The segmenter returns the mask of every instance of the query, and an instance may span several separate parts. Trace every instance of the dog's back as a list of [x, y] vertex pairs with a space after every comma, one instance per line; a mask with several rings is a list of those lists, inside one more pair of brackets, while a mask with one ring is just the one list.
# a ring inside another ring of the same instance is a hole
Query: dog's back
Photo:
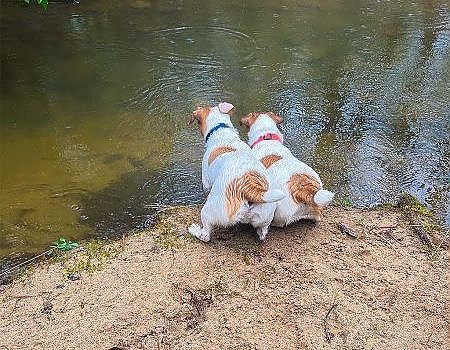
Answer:
[[[238, 150], [227, 152], [216, 158], [208, 167], [209, 176], [212, 181], [210, 195], [216, 206], [220, 208], [224, 207], [226, 210], [221, 213], [220, 220], [217, 224], [224, 226], [234, 224], [241, 221], [245, 218], [245, 223], [251, 223], [252, 219], [250, 213], [255, 210], [255, 206], [278, 201], [286, 196], [281, 190], [276, 190], [271, 181], [267, 169], [256, 159], [247, 145], [245, 147]], [[209, 158], [205, 153], [205, 159]], [[248, 205], [249, 202], [254, 205]]]

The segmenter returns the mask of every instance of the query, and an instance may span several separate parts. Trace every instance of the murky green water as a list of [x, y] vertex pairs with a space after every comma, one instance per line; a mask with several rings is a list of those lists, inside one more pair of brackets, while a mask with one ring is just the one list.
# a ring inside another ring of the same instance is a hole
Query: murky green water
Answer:
[[276, 1], [272, 0], [230, 1], [83, 1], [79, 4], [51, 3], [47, 11], [17, 1], [1, 1], [1, 214], [0, 257], [43, 250], [53, 240], [62, 236], [73, 239], [89, 236], [117, 235], [151, 225], [154, 212], [151, 204], [198, 203], [202, 201], [200, 171], [203, 143], [196, 129], [186, 125], [189, 114], [198, 104], [213, 104], [225, 100], [235, 104], [238, 116], [254, 110], [272, 110], [286, 117], [282, 127], [288, 145], [299, 158], [312, 165], [321, 175], [326, 186], [339, 194], [338, 200], [364, 206], [393, 201], [402, 191], [414, 194], [437, 214], [445, 225], [450, 225], [449, 196], [449, 75], [450, 9], [446, 1]]

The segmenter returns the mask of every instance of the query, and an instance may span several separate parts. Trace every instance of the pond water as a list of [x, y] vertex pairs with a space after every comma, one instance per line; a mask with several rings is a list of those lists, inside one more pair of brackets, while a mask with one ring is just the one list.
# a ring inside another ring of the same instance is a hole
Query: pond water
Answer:
[[47, 10], [15, 0], [1, 2], [1, 209], [0, 258], [39, 252], [59, 237], [78, 239], [91, 236], [114, 236], [151, 226], [156, 204], [197, 204], [203, 201], [200, 172], [204, 143], [196, 128], [187, 125], [189, 115], [196, 106], [228, 101], [237, 107], [236, 119], [251, 111], [274, 111], [286, 118], [281, 128], [294, 154], [317, 170], [326, 187], [338, 193], [337, 202], [365, 206], [394, 202], [402, 192], [411, 193], [435, 212], [445, 227], [450, 225], [449, 199], [449, 75], [450, 9], [447, 1], [296, 1], [290, 0], [210, 1], [154, 0], [51, 2]]

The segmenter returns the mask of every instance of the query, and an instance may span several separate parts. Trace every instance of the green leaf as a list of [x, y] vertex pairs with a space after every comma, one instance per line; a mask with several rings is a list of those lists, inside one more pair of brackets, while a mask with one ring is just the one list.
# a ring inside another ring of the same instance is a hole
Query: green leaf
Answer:
[[[44, 8], [46, 9], [48, 5], [48, 0], [37, 0], [38, 5], [39, 5]], [[30, 0], [22, 0], [28, 4], [30, 3]]]
[[63, 238], [60, 238], [56, 241], [52, 242], [52, 245], [49, 247], [63, 251], [68, 251], [78, 247], [79, 246], [78, 243], [70, 241], [71, 240], [67, 241]]
[[43, 8], [47, 8], [48, 4], [48, 0], [38, 0], [38, 4], [42, 6]]

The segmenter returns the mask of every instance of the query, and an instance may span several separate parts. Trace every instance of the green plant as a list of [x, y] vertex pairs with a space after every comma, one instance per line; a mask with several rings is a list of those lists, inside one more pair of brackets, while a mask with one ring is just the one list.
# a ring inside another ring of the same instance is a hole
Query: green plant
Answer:
[[173, 222], [168, 221], [164, 216], [160, 216], [157, 225], [156, 223], [156, 228], [158, 232], [154, 239], [154, 242], [161, 247], [168, 250], [180, 248], [182, 245], [182, 241], [180, 240], [178, 230], [174, 226]]
[[424, 243], [421, 247], [421, 251], [426, 254], [431, 261], [437, 261], [442, 258], [442, 252], [440, 248], [442, 247], [438, 246], [432, 246], [425, 244]]
[[55, 249], [62, 251], [69, 251], [79, 246], [78, 243], [70, 241], [71, 240], [67, 241], [63, 238], [60, 238], [56, 241], [52, 242], [52, 245], [49, 247]]
[[[48, 4], [48, 0], [36, 0], [39, 5], [44, 8], [47, 8]], [[22, 0], [28, 4], [30, 3], [30, 0]]]

